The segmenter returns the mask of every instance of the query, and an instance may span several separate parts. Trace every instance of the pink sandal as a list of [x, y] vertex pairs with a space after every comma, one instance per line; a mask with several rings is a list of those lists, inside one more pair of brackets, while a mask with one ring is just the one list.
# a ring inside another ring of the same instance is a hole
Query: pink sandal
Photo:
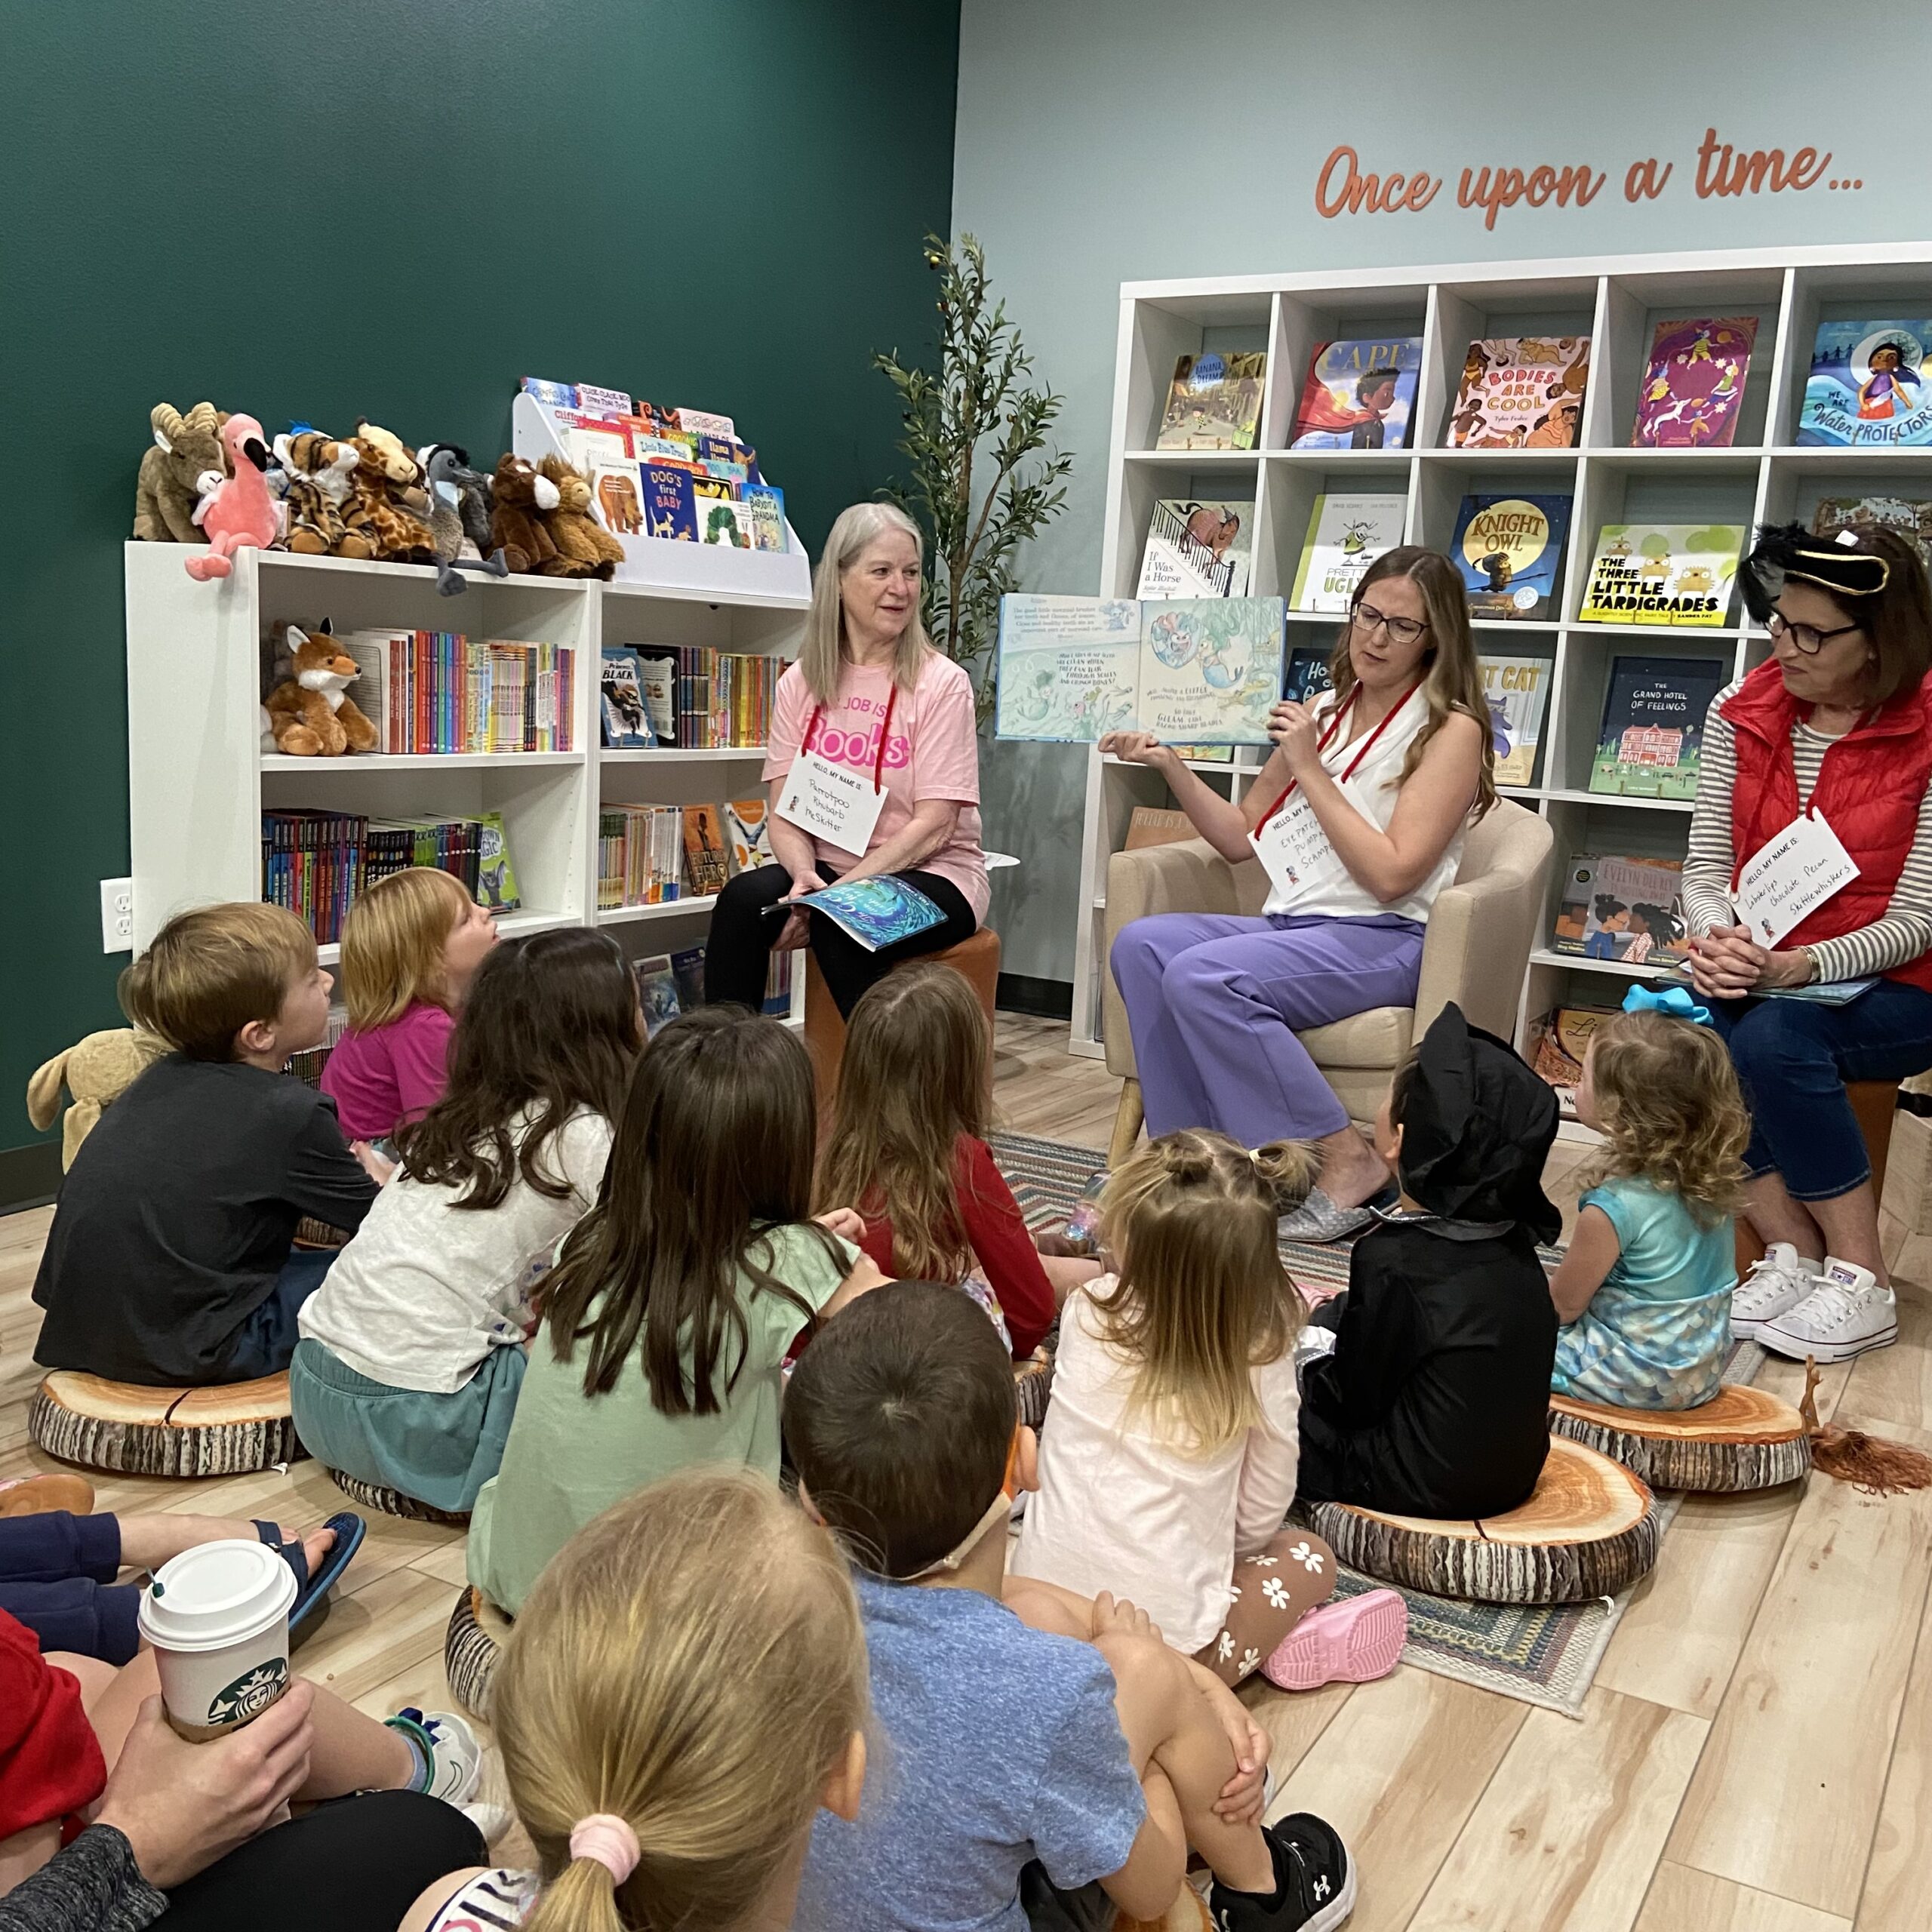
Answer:
[[1408, 1630], [1406, 1605], [1399, 1592], [1384, 1588], [1318, 1607], [1304, 1616], [1260, 1666], [1261, 1672], [1272, 1684], [1286, 1690], [1309, 1690], [1334, 1681], [1365, 1682], [1392, 1672], [1400, 1659]]

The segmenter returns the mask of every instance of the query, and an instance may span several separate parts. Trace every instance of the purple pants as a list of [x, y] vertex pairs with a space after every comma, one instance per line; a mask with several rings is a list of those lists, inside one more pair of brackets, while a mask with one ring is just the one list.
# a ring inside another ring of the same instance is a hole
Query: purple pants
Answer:
[[1395, 915], [1360, 918], [1164, 914], [1133, 921], [1116, 936], [1111, 967], [1128, 1009], [1149, 1136], [1192, 1127], [1216, 1128], [1251, 1149], [1278, 1139], [1320, 1139], [1347, 1126], [1347, 1112], [1294, 1034], [1380, 1006], [1413, 1006], [1417, 987], [1425, 928]]

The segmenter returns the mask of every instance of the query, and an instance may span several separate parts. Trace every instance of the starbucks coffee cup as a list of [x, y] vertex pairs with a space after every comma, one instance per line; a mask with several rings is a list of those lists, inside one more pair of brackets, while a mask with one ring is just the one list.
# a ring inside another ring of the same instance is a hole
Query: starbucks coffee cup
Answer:
[[138, 1626], [155, 1652], [162, 1694], [171, 1724], [192, 1743], [211, 1740], [248, 1724], [278, 1700], [290, 1682], [288, 1619], [298, 1589], [293, 1570], [275, 1549], [259, 1542], [232, 1540], [210, 1543], [185, 1552], [162, 1566], [140, 1601]]

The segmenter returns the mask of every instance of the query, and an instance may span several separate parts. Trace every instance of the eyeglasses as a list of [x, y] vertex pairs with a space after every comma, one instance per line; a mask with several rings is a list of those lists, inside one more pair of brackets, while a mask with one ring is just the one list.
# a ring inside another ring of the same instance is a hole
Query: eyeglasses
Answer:
[[1804, 654], [1816, 655], [1830, 640], [1859, 631], [1863, 627], [1857, 622], [1823, 630], [1807, 624], [1792, 623], [1780, 611], [1773, 610], [1767, 621], [1767, 629], [1774, 641], [1788, 636], [1794, 648]]
[[1416, 641], [1428, 628], [1426, 622], [1406, 617], [1387, 616], [1365, 602], [1357, 605], [1352, 614], [1352, 623], [1367, 634], [1385, 629], [1393, 642], [1405, 645]]

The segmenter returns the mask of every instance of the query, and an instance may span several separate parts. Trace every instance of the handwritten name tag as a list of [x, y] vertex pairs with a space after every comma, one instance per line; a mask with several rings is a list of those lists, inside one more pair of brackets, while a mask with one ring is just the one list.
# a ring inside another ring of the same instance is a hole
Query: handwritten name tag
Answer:
[[1249, 834], [1250, 842], [1266, 873], [1275, 897], [1284, 901], [1299, 897], [1343, 867], [1340, 859], [1304, 792], [1297, 789], [1257, 832]]
[[778, 816], [841, 851], [864, 856], [885, 801], [885, 792], [876, 788], [874, 774], [833, 764], [816, 753], [805, 752], [797, 757], [791, 768], [777, 808]]
[[1758, 944], [1773, 948], [1815, 909], [1859, 875], [1859, 869], [1826, 820], [1812, 812], [1800, 817], [1765, 843], [1742, 867], [1733, 896], [1738, 910]]

